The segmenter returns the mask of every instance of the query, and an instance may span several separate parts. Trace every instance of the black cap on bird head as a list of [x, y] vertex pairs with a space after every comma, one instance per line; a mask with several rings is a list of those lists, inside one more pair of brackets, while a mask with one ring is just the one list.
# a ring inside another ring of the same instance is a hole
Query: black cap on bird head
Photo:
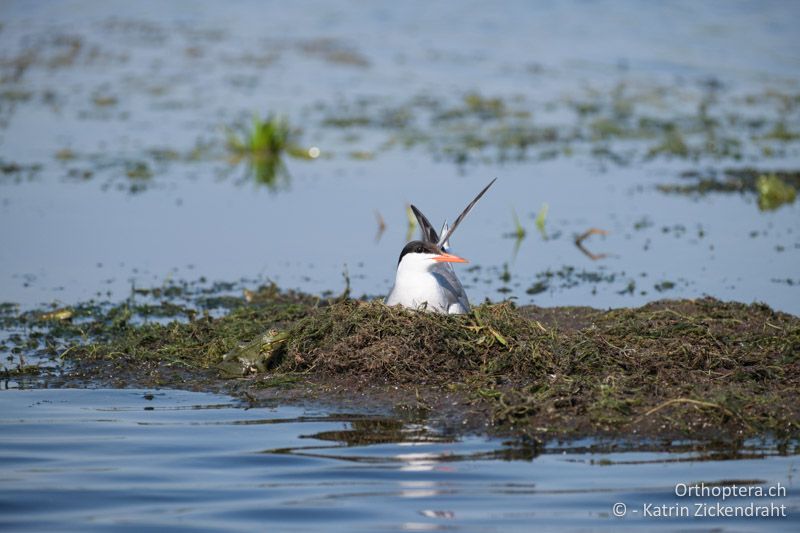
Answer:
[[467, 260], [455, 255], [447, 253], [435, 244], [421, 241], [411, 241], [405, 246], [400, 255], [398, 262], [398, 265], [407, 254], [428, 254], [433, 255], [432, 260], [438, 262], [455, 262], [464, 263], [468, 262]]

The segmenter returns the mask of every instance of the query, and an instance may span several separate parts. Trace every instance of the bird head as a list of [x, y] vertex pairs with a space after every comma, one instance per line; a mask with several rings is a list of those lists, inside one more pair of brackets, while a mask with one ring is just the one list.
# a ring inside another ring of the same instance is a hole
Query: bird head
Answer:
[[469, 262], [465, 259], [460, 257], [446, 252], [436, 244], [430, 242], [416, 241], [411, 241], [402, 250], [398, 263], [398, 268], [413, 270], [424, 271], [430, 270], [440, 263], [450, 262], [451, 263], [464, 263]]

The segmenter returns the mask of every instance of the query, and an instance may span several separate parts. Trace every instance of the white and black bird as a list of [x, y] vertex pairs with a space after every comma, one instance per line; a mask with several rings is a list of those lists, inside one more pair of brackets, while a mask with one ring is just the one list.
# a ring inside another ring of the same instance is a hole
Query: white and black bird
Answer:
[[419, 224], [422, 234], [422, 240], [409, 242], [402, 250], [398, 263], [394, 285], [385, 300], [385, 304], [390, 306], [401, 305], [408, 308], [424, 310], [447, 314], [469, 313], [470, 309], [468, 298], [453, 268], [452, 263], [467, 263], [467, 260], [449, 253], [449, 240], [455, 230], [478, 201], [497, 179], [495, 178], [474, 199], [455, 220], [450, 228], [445, 221], [440, 237], [423, 213], [412, 204], [411, 208]]

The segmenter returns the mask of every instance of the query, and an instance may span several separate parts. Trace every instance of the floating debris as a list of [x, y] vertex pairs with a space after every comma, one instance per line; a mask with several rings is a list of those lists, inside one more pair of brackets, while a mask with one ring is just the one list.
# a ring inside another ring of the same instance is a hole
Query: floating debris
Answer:
[[117, 104], [118, 100], [115, 96], [99, 94], [93, 97], [93, 102], [96, 106], [101, 107], [108, 107], [113, 106]]
[[239, 377], [266, 371], [274, 365], [273, 358], [277, 353], [282, 344], [288, 340], [288, 332], [281, 332], [273, 329], [251, 342], [238, 347], [224, 355], [218, 367], [223, 377]]
[[74, 315], [74, 311], [68, 308], [64, 308], [44, 313], [41, 316], [42, 320], [48, 321], [53, 320], [61, 321], [70, 320]]
[[593, 235], [601, 235], [605, 236], [609, 234], [608, 231], [596, 228], [591, 228], [586, 231], [575, 238], [575, 244], [579, 250], [592, 260], [599, 260], [608, 256], [605, 253], [597, 254], [590, 252], [583, 244], [584, 240]]
[[549, 287], [549, 283], [543, 280], [539, 280], [531, 285], [526, 291], [526, 294], [531, 295], [539, 294], [546, 291]]
[[125, 172], [127, 177], [133, 180], [147, 180], [153, 177], [153, 173], [148, 164], [143, 161], [125, 161]]
[[59, 160], [64, 161], [72, 160], [76, 158], [76, 154], [71, 150], [67, 148], [65, 148], [57, 151], [54, 157]]
[[375, 159], [375, 153], [368, 151], [351, 151], [350, 154], [350, 158], [356, 160], [363, 161], [367, 161]]
[[378, 226], [375, 238], [375, 242], [378, 243], [386, 230], [386, 224], [384, 218], [380, 212], [376, 209], [374, 213], [376, 220]]
[[763, 211], [770, 210], [774, 210], [785, 204], [790, 204], [795, 201], [797, 194], [796, 189], [791, 185], [783, 181], [775, 174], [766, 174], [758, 177], [756, 183], [756, 188], [758, 192], [758, 207]]
[[655, 290], [659, 292], [662, 292], [667, 291], [673, 289], [676, 285], [674, 282], [670, 281], [666, 280], [668, 281], [663, 281], [654, 285]]
[[367, 68], [370, 64], [369, 60], [362, 54], [345, 42], [337, 39], [327, 38], [318, 38], [301, 41], [296, 45], [302, 52], [310, 56], [319, 58], [329, 63], [362, 68]]

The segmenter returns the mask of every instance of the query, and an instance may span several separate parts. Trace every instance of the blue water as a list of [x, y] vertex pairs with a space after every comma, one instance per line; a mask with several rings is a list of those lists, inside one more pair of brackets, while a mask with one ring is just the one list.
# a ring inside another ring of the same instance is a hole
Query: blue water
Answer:
[[[391, 288], [397, 258], [406, 240], [406, 204], [413, 201], [436, 225], [453, 218], [493, 176], [500, 179], [452, 238], [453, 248], [480, 271], [458, 270], [472, 300], [513, 298], [542, 305], [636, 306], [663, 297], [711, 296], [744, 302], [761, 301], [787, 312], [800, 313], [798, 202], [769, 213], [758, 212], [753, 195], [732, 194], [693, 198], [657, 193], [656, 184], [677, 182], [682, 171], [746, 166], [791, 169], [800, 167], [799, 142], [765, 144], [777, 154], [765, 159], [748, 131], [733, 131], [745, 144], [744, 160], [634, 159], [631, 165], [607, 164], [590, 155], [593, 145], [572, 147], [576, 155], [540, 160], [535, 151], [528, 160], [459, 165], [438, 159], [423, 147], [378, 150], [393, 135], [377, 128], [326, 128], [323, 121], [367, 101], [389, 110], [419, 97], [455, 105], [469, 91], [520, 103], [536, 125], [554, 125], [568, 132], [579, 123], [571, 103], [591, 100], [623, 84], [631, 95], [645, 95], [635, 106], [644, 113], [675, 120], [695, 114], [710, 79], [720, 88], [712, 113], [723, 124], [731, 114], [771, 121], [783, 116], [790, 131], [800, 131], [798, 105], [783, 110], [768, 94], [796, 95], [800, 74], [797, 2], [509, 2], [490, 10], [481, 2], [174, 2], [117, 2], [76, 0], [57, 2], [2, 2], [0, 37], [0, 94], [22, 94], [0, 102], [0, 161], [40, 166], [38, 172], [0, 175], [0, 227], [0, 250], [0, 283], [2, 299], [30, 307], [54, 301], [67, 304], [97, 296], [118, 301], [129, 296], [131, 286], [159, 286], [176, 279], [234, 281], [247, 278], [314, 293], [344, 290], [343, 270], [349, 271], [353, 295], [383, 295]], [[266, 113], [284, 114], [302, 131], [303, 145], [318, 145], [323, 155], [315, 161], [288, 160], [292, 180], [278, 193], [253, 183], [243, 165], [230, 165], [224, 155], [224, 128]], [[555, 280], [544, 293], [525, 293], [544, 271], [560, 272], [565, 266], [606, 276], [607, 281], [571, 283]], [[364, 66], [328, 60], [313, 48], [325, 42], [358, 55]], [[609, 231], [608, 236], [589, 239], [586, 247], [605, 258], [593, 262], [575, 247], [572, 239], [592, 226]], [[153, 174], [137, 194], [130, 193], [129, 164], [145, 163]], [[514, 231], [513, 211], [529, 232], [519, 249], [505, 235]], [[16, 81], [13, 61], [27, 50], [39, 54]], [[549, 204], [546, 239], [541, 238], [533, 222], [543, 203]], [[200, 142], [222, 150], [196, 160], [184, 157]], [[374, 160], [353, 160], [350, 152], [377, 151]], [[157, 160], [151, 150], [173, 151], [177, 159]], [[386, 231], [377, 239], [376, 210], [385, 219]], [[632, 143], [614, 139], [610, 149], [623, 153]], [[764, 107], [746, 105], [749, 96], [768, 100]], [[666, 293], [654, 288], [665, 280], [675, 284]], [[83, 43], [72, 60], [69, 42]], [[659, 139], [643, 140], [640, 153]], [[73, 159], [55, 157], [67, 149]], [[505, 268], [512, 281], [498, 279]]]
[[[0, 390], [0, 529], [7, 531], [179, 530], [208, 531], [296, 530], [373, 531], [424, 530], [493, 531], [629, 529], [748, 531], [797, 531], [800, 520], [797, 456], [780, 456], [772, 449], [741, 451], [736, 460], [715, 460], [713, 453], [667, 452], [588, 453], [583, 442], [558, 448], [554, 443], [542, 454], [492, 438], [447, 435], [425, 425], [352, 412], [338, 413], [310, 407], [249, 407], [227, 396], [167, 390], [12, 390]], [[719, 503], [732, 507], [786, 505], [786, 518], [719, 518], [641, 517], [645, 507]], [[785, 495], [775, 497], [701, 498], [675, 495], [676, 484], [702, 483], [785, 488]], [[617, 502], [627, 505], [626, 517], [615, 517], [612, 508]], [[371, 437], [376, 444], [354, 444], [355, 437]], [[395, 428], [384, 435], [379, 428]]]

